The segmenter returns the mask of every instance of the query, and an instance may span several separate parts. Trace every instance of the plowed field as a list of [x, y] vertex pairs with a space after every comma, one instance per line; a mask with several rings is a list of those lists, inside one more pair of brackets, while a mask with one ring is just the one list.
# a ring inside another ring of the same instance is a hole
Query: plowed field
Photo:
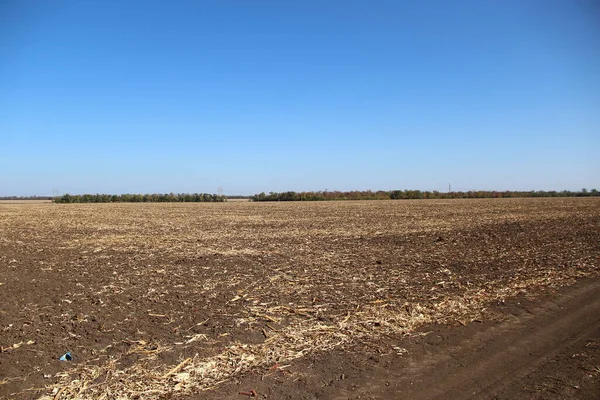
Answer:
[[[340, 360], [340, 352], [355, 352], [376, 357], [407, 354], [403, 339], [419, 337], [430, 327], [462, 327], [507, 319], [503, 306], [518, 298], [529, 299], [552, 295], [558, 288], [574, 284], [579, 279], [593, 279], [600, 273], [600, 198], [572, 198], [568, 199], [512, 199], [345, 202], [160, 204], [0, 204], [0, 397], [66, 399], [159, 398], [266, 397], [271, 385], [306, 380], [319, 371], [293, 368], [308, 359]], [[255, 375], [263, 383], [260, 393], [248, 386], [248, 395], [222, 391]], [[316, 391], [303, 394], [286, 393], [287, 398], [333, 398], [333, 394]], [[74, 356], [72, 361], [57, 360], [68, 351]]]

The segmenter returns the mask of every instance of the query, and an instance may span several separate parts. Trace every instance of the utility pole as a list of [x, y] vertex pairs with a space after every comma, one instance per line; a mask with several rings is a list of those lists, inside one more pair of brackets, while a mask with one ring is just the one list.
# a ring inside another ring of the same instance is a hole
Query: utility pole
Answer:
[[452, 192], [451, 191], [451, 185], [449, 182], [448, 189], [448, 193]]

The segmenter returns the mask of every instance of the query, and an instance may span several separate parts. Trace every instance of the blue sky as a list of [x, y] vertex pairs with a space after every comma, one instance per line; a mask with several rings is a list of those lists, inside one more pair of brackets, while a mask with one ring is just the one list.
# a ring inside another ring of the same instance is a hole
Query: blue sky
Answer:
[[54, 189], [62, 193], [215, 192], [222, 186], [226, 194], [249, 194], [264, 191], [302, 190], [403, 189], [444, 190], [450, 181], [455, 189], [561, 190], [600, 187], [600, 6], [596, 0], [461, 1], [120, 1], [0, 0], [0, 195], [50, 195]]

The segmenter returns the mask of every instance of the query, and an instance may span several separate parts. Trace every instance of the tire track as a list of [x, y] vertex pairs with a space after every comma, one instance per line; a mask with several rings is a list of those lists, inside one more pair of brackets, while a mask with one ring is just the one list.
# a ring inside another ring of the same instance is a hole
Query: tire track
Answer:
[[[384, 398], [425, 400], [438, 399], [474, 399], [508, 397], [525, 377], [538, 369], [547, 368], [546, 362], [577, 343], [597, 338], [600, 327], [600, 280], [595, 279], [577, 286], [566, 294], [531, 309], [525, 314], [478, 333], [451, 347], [440, 347], [420, 360], [414, 361], [407, 367], [376, 377], [366, 386], [353, 393], [351, 398]], [[386, 388], [386, 382], [394, 382], [392, 386]]]

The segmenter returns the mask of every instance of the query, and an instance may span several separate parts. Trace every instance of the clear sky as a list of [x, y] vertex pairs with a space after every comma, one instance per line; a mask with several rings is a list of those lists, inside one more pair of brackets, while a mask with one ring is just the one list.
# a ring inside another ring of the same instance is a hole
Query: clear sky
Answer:
[[561, 190], [600, 187], [600, 4], [597, 0], [349, 1], [252, 1], [0, 0], [0, 195], [51, 195], [54, 189], [62, 193], [212, 192], [223, 186], [225, 194], [249, 194], [267, 191], [398, 189], [445, 190], [451, 181], [453, 189]]

